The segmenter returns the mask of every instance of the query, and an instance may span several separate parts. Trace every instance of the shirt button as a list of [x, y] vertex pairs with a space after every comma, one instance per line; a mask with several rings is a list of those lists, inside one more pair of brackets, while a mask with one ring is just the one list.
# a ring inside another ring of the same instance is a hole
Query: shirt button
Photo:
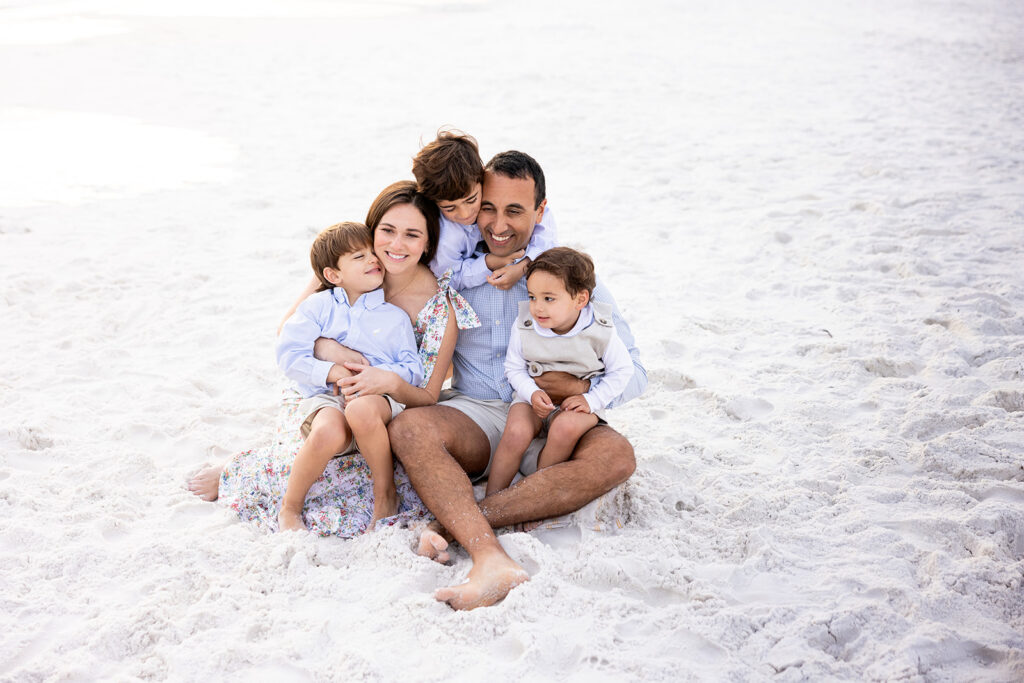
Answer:
[[500, 324], [500, 320], [497, 319], [494, 321], [496, 325], [499, 325]]

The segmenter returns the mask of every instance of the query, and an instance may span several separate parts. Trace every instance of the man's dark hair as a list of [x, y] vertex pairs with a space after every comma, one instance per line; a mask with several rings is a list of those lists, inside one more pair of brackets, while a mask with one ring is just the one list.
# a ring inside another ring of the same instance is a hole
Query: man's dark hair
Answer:
[[524, 153], [512, 150], [497, 154], [485, 165], [485, 170], [510, 178], [531, 179], [535, 182], [535, 205], [533, 209], [537, 209], [546, 197], [546, 190], [544, 174], [540, 166], [535, 159]]
[[582, 291], [587, 291], [591, 296], [596, 285], [595, 269], [592, 259], [586, 254], [567, 247], [555, 247], [542, 253], [528, 265], [526, 272], [527, 279], [535, 272], [540, 271], [546, 272], [560, 279], [570, 295], [575, 296]]

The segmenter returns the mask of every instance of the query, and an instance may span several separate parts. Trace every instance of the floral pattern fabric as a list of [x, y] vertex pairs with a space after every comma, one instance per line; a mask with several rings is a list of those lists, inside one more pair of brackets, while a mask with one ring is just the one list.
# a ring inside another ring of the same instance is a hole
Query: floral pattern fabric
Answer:
[[[236, 454], [224, 469], [220, 479], [219, 499], [236, 511], [240, 518], [268, 531], [277, 531], [277, 517], [293, 461], [302, 443], [299, 431], [298, 405], [301, 399], [295, 391], [287, 391], [279, 412], [275, 437], [272, 445]], [[353, 537], [364, 532], [372, 519], [373, 493], [369, 467], [359, 453], [332, 458], [323, 474], [313, 485], [307, 495], [303, 513], [307, 528], [323, 536]], [[438, 281], [438, 291], [417, 314], [414, 329], [424, 370], [424, 386], [431, 376], [448, 322], [449, 300], [460, 330], [480, 326], [479, 318], [462, 296], [450, 287], [451, 271], [447, 271]], [[381, 525], [406, 525], [429, 518], [429, 513], [412, 487], [400, 463], [395, 464], [395, 480], [399, 502], [399, 513], [380, 521]]]

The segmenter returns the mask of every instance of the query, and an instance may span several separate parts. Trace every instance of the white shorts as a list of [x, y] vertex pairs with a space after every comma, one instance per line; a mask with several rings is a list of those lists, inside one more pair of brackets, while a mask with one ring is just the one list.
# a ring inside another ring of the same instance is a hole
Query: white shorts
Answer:
[[[320, 393], [301, 400], [297, 409], [298, 414], [301, 418], [300, 431], [303, 438], [308, 437], [313, 419], [317, 412], [322, 409], [334, 409], [344, 414], [343, 396], [335, 396], [330, 393]], [[388, 401], [391, 408], [391, 419], [398, 415], [404, 408], [403, 404], [398, 403], [388, 395], [383, 395]], [[353, 438], [337, 455], [344, 455], [357, 452], [358, 448]]]

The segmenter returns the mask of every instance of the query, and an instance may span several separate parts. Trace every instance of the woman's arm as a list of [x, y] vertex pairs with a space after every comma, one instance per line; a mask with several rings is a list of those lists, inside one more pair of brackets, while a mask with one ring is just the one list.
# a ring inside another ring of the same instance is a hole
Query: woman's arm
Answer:
[[339, 386], [346, 398], [351, 398], [357, 393], [388, 394], [397, 401], [411, 408], [436, 404], [450, 365], [458, 335], [458, 329], [455, 314], [448, 300], [447, 323], [436, 361], [429, 380], [425, 387], [416, 387], [402, 380], [395, 373], [361, 363], [344, 363], [344, 366], [355, 373], [352, 377], [340, 381]]
[[303, 301], [318, 290], [320, 283], [318, 279], [314, 276], [297, 299], [293, 303], [287, 311], [278, 326], [277, 333], [279, 335], [284, 324]]

